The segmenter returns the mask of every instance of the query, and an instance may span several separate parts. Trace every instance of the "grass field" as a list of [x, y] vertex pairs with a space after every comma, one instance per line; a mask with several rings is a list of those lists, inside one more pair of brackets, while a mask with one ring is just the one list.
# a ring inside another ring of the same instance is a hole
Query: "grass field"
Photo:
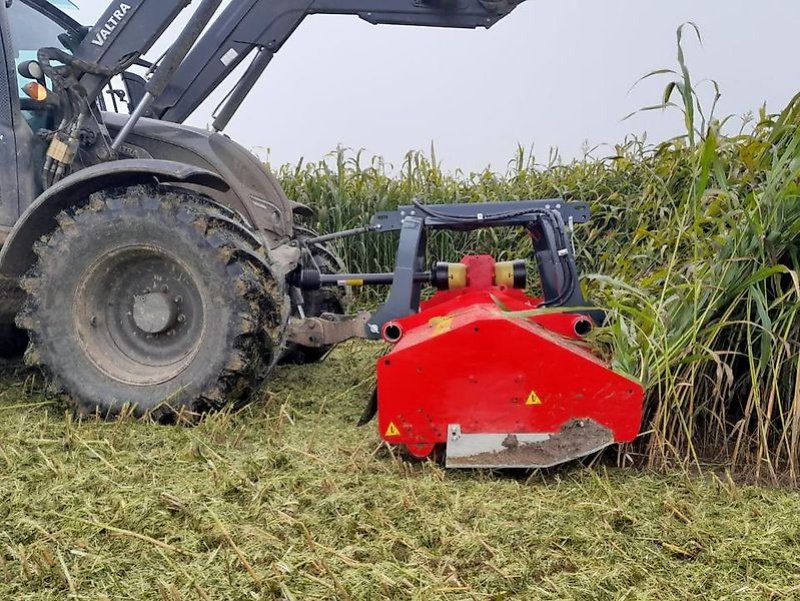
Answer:
[[[577, 230], [576, 251], [588, 297], [609, 312], [610, 324], [591, 339], [617, 369], [640, 379], [647, 389], [643, 434], [635, 447], [547, 472], [446, 471], [435, 462], [409, 463], [380, 441], [374, 425], [355, 426], [373, 386], [373, 362], [382, 349], [363, 343], [345, 343], [320, 365], [279, 368], [251, 406], [240, 411], [214, 414], [195, 427], [160, 426], [127, 419], [77, 421], [60, 396], [50, 393], [39, 371], [8, 368], [0, 374], [0, 600], [365, 599], [682, 599], [800, 599], [800, 291], [800, 94], [779, 114], [762, 111], [743, 120], [739, 131], [700, 105], [684, 57], [679, 29], [678, 67], [653, 73], [670, 78], [660, 107], [683, 112], [686, 134], [653, 146], [632, 137], [599, 158], [542, 164], [521, 150], [505, 172], [443, 173], [433, 154], [410, 153], [398, 170], [342, 149], [324, 162], [279, 167], [278, 177], [291, 198], [313, 205], [318, 212], [306, 225], [323, 232], [361, 226], [370, 214], [418, 198], [431, 203], [559, 197], [590, 202], [594, 220]], [[474, 237], [432, 235], [430, 259], [458, 260], [464, 252], [490, 252], [502, 260], [528, 255], [531, 240], [517, 232], [484, 231]], [[351, 271], [391, 269], [395, 242], [390, 236], [371, 235], [335, 247]], [[370, 307], [378, 297], [362, 293], [356, 303]]]
[[59, 400], [46, 397], [36, 372], [4, 373], [0, 404], [0, 599], [205, 599], [771, 599], [800, 597], [800, 520], [797, 491], [739, 486], [721, 473], [692, 478], [680, 473], [660, 475], [628, 468], [570, 466], [550, 473], [453, 472], [432, 463], [412, 464], [398, 458], [380, 442], [373, 424], [360, 429], [354, 425], [370, 392], [373, 360], [380, 348], [364, 344], [346, 344], [319, 366], [280, 368], [259, 402], [239, 413], [214, 415], [195, 428], [163, 427], [128, 420], [76, 422]]

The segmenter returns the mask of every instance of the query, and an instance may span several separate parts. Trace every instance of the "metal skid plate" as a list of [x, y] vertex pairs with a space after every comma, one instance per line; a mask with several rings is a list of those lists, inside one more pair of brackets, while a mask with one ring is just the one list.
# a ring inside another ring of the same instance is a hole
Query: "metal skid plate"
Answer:
[[451, 468], [547, 468], [588, 455], [601, 450], [614, 442], [613, 433], [593, 420], [571, 419], [558, 433], [511, 433], [507, 434], [485, 433], [464, 434], [459, 424], [451, 424], [448, 429], [448, 439], [446, 445], [446, 467]]

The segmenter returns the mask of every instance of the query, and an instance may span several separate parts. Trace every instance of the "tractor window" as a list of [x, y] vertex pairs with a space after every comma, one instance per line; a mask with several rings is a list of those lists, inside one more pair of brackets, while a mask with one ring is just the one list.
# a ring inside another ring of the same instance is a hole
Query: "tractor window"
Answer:
[[[10, 25], [15, 61], [17, 66], [22, 62], [36, 59], [38, 49], [46, 46], [57, 47], [62, 47], [57, 37], [66, 29], [44, 14], [18, 0], [12, 4], [7, 11]], [[44, 110], [24, 110], [23, 115], [34, 131], [41, 128], [52, 128], [52, 114]], [[17, 86], [20, 99], [28, 99], [21, 87], [30, 81], [17, 73]]]

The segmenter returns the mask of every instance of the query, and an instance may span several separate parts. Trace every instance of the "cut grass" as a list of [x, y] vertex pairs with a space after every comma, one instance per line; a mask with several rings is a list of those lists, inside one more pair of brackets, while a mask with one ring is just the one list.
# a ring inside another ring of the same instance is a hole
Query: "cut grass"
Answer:
[[370, 392], [375, 345], [345, 344], [321, 365], [281, 368], [259, 402], [241, 412], [215, 414], [196, 428], [162, 427], [129, 420], [76, 422], [58, 399], [45, 398], [32, 371], [7, 376], [0, 393], [0, 593], [2, 599], [588, 599], [791, 599], [800, 596], [800, 526], [796, 492], [735, 485], [723, 475], [703, 478], [576, 465], [545, 474], [446, 471], [433, 463], [406, 463], [381, 444], [373, 424], [359, 429], [354, 425]]

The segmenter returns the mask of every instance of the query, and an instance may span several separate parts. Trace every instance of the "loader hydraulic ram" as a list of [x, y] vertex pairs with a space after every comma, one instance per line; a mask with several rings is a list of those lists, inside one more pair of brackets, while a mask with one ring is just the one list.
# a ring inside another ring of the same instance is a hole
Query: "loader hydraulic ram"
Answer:
[[[290, 334], [299, 344], [324, 344], [355, 336], [386, 341], [392, 348], [377, 361], [377, 390], [361, 421], [366, 424], [377, 412], [379, 433], [387, 443], [404, 446], [410, 454], [423, 459], [444, 446], [448, 467], [548, 467], [590, 454], [614, 443], [633, 441], [640, 429], [643, 392], [639, 383], [610, 369], [581, 341], [605, 316], [583, 299], [571, 244], [570, 226], [588, 220], [588, 205], [555, 199], [484, 204], [412, 205], [374, 215], [369, 230], [400, 233], [394, 273], [348, 274], [331, 275], [304, 269], [293, 274], [294, 283], [307, 290], [332, 285], [392, 285], [387, 300], [375, 311], [344, 320], [323, 317], [294, 322]], [[426, 240], [429, 230], [468, 231], [492, 227], [518, 227], [530, 234], [542, 292], [538, 298], [526, 293], [526, 261], [497, 262], [488, 255], [465, 256], [459, 263], [435, 263], [426, 271]], [[321, 237], [324, 241], [361, 232], [353, 230]], [[425, 284], [437, 290], [428, 300], [421, 300]]]

